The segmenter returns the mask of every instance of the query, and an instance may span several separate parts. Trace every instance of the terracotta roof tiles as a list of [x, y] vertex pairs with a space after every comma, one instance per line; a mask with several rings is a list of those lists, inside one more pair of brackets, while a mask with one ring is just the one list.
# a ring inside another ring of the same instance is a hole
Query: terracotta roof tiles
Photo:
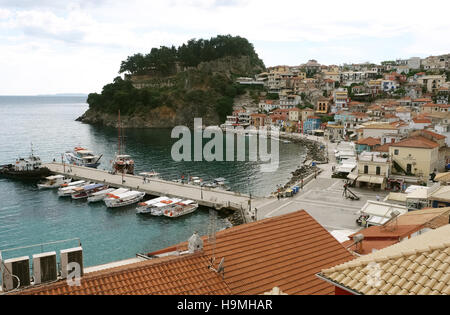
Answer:
[[[225, 281], [230, 288], [233, 294], [263, 294], [276, 286], [288, 294], [333, 294], [334, 288], [330, 285], [323, 283], [313, 275], [320, 270], [322, 265], [331, 266], [337, 261], [348, 261], [354, 257], [304, 210], [293, 213], [231, 228], [217, 233], [215, 251], [216, 261], [220, 261], [225, 256]], [[206, 254], [211, 255], [213, 246], [205, 241], [204, 250]], [[177, 245], [182, 247], [187, 245], [183, 244]]]
[[193, 254], [185, 256], [151, 260], [94, 273], [86, 274], [81, 280], [81, 286], [70, 286], [64, 281], [25, 290], [17, 293], [27, 295], [137, 295], [206, 295], [210, 294], [219, 295], [231, 294], [231, 290], [217, 273], [208, 269], [209, 262], [208, 258], [202, 254]]
[[439, 145], [439, 144], [426, 138], [422, 136], [418, 136], [414, 137], [411, 137], [396, 143], [392, 143], [391, 146], [394, 147], [408, 147], [419, 148], [432, 149], [440, 146]]
[[365, 256], [358, 258], [353, 261], [324, 270], [318, 274], [319, 277], [340, 285], [355, 293], [373, 295], [400, 295], [407, 294], [411, 295], [444, 294], [450, 294], [450, 237], [450, 224], [445, 226], [415, 237]]

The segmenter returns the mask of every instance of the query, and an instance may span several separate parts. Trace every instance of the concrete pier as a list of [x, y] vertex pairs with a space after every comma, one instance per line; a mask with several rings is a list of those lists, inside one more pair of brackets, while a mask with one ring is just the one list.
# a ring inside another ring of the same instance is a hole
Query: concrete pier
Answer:
[[49, 163], [42, 166], [47, 167], [51, 172], [64, 175], [79, 180], [83, 180], [106, 184], [115, 187], [120, 187], [127, 188], [144, 192], [150, 195], [194, 200], [200, 205], [218, 209], [227, 209], [243, 211], [247, 210], [249, 206], [249, 196], [245, 194], [240, 193], [202, 187], [195, 185], [184, 184], [158, 179], [147, 179], [145, 183], [143, 176], [132, 175], [112, 174], [107, 171], [84, 167], [59, 163]]

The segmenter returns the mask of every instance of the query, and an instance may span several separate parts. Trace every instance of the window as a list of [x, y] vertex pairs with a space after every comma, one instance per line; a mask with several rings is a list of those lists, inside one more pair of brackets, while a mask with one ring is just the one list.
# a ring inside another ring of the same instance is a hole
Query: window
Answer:
[[364, 174], [368, 174], [368, 170], [369, 168], [366, 164], [364, 167]]
[[394, 155], [399, 155], [399, 150], [397, 149], [395, 150], [394, 151]]
[[381, 169], [378, 165], [376, 168], [376, 175], [380, 175], [381, 173]]

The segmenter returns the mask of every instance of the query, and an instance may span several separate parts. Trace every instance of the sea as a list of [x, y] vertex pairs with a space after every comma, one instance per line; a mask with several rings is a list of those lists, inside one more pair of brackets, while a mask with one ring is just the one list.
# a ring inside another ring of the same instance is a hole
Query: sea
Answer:
[[[58, 198], [56, 190], [38, 190], [36, 183], [0, 178], [0, 255], [4, 259], [26, 256], [75, 247], [83, 245], [84, 266], [93, 266], [135, 257], [137, 253], [149, 253], [185, 241], [196, 231], [205, 236], [212, 221], [209, 208], [200, 208], [194, 213], [175, 219], [137, 215], [134, 206], [109, 210], [103, 203], [90, 204], [69, 198]], [[13, 163], [17, 157], [29, 157], [31, 150], [45, 162], [60, 161], [64, 152], [80, 146], [102, 155], [100, 169], [110, 170], [112, 160], [118, 149], [118, 132], [116, 128], [89, 125], [74, 120], [88, 109], [85, 96], [0, 96], [0, 165]], [[155, 170], [163, 179], [174, 180], [195, 175], [207, 181], [220, 177], [224, 177], [232, 190], [256, 196], [267, 196], [289, 180], [293, 171], [303, 162], [307, 151], [297, 143], [279, 142], [280, 161], [277, 172], [267, 173], [261, 172], [261, 163], [252, 161], [218, 162], [174, 162], [171, 156], [172, 145], [179, 139], [171, 139], [171, 129], [125, 129], [124, 134], [124, 146], [122, 150], [133, 157], [136, 165], [136, 173]], [[227, 217], [218, 212], [215, 221], [217, 231], [230, 227]]]

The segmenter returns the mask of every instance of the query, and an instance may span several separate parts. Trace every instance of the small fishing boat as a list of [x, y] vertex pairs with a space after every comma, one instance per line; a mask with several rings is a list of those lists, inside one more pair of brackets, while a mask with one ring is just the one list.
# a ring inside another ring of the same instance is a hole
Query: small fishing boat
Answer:
[[216, 188], [228, 191], [232, 189], [230, 187], [226, 185], [226, 179], [224, 178], [217, 178], [212, 181], [212, 182], [204, 184], [203, 186], [205, 187], [212, 188]]
[[137, 208], [136, 209], [136, 213], [141, 214], [146, 214], [151, 213], [151, 209], [153, 205], [163, 202], [161, 201], [169, 200], [169, 198], [164, 196], [162, 197], [160, 197], [143, 202], [139, 203]]
[[106, 206], [110, 208], [114, 208], [126, 206], [136, 203], [140, 201], [144, 198], [145, 194], [144, 192], [134, 191], [129, 191], [122, 194], [116, 194], [118, 195], [111, 194], [107, 194], [107, 196], [104, 200]]
[[92, 185], [87, 185], [82, 187], [78, 187], [74, 188], [73, 192], [71, 195], [72, 199], [76, 200], [80, 199], [84, 199], [89, 197], [96, 192], [108, 189], [108, 186], [107, 186], [103, 184], [90, 184]]
[[71, 194], [75, 188], [84, 186], [90, 184], [92, 184], [91, 183], [84, 181], [80, 180], [80, 181], [73, 182], [66, 184], [60, 186], [62, 187], [58, 188], [58, 195], [62, 197], [65, 196], [71, 196]]
[[152, 172], [144, 172], [138, 174], [141, 176], [146, 180], [149, 179], [155, 179], [159, 178], [159, 176], [160, 174], [154, 171], [150, 171]]
[[80, 187], [86, 185], [87, 185], [86, 181], [82, 180], [78, 181], [72, 182], [66, 184], [62, 184], [60, 188], [58, 190], [58, 196], [63, 197], [70, 197], [73, 192], [73, 191], [76, 187]]
[[69, 151], [64, 154], [64, 156], [66, 160], [69, 164], [80, 166], [88, 167], [92, 168], [96, 168], [100, 165], [99, 160], [101, 159], [102, 155], [98, 156], [99, 155], [94, 155], [93, 152], [81, 147], [75, 147], [73, 151]]
[[171, 218], [174, 218], [189, 214], [190, 213], [194, 212], [199, 206], [198, 204], [191, 200], [187, 200], [179, 202], [175, 204], [169, 209], [164, 210], [164, 216]]
[[120, 189], [112, 188], [108, 188], [110, 189], [103, 190], [95, 193], [88, 197], [88, 203], [91, 203], [100, 201], [104, 200], [107, 196], [109, 194], [115, 194], [115, 195], [124, 193], [129, 191], [129, 189], [125, 188], [118, 188]]
[[38, 184], [37, 185], [39, 189], [46, 189], [57, 188], [64, 184], [68, 184], [73, 180], [70, 178], [68, 178], [62, 175], [52, 175], [54, 176], [49, 176], [44, 179], [46, 180]]
[[202, 185], [202, 179], [201, 179], [198, 177], [191, 177], [188, 183], [188, 184], [200, 186]]
[[111, 193], [117, 189], [113, 188], [108, 188], [94, 193], [90, 196], [88, 197], [87, 202], [90, 203], [101, 201], [106, 197], [106, 194]]
[[154, 216], [161, 216], [163, 215], [165, 210], [169, 209], [176, 203], [181, 201], [181, 199], [173, 198], [175, 199], [169, 199], [168, 197], [168, 199], [160, 201], [160, 202], [154, 204], [148, 209], [146, 213], [149, 213]]

